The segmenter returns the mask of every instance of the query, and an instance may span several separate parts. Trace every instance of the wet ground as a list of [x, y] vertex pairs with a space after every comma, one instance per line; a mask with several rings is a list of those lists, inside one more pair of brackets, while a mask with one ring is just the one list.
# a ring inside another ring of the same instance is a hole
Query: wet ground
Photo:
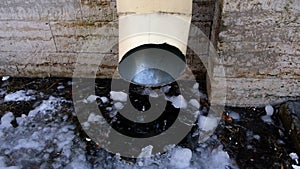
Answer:
[[[20, 78], [10, 78], [0, 82], [0, 117], [6, 116], [12, 118], [2, 118], [4, 124], [4, 119], [11, 119], [11, 123], [12, 127], [3, 127], [1, 136], [2, 145], [0, 147], [0, 169], [1, 167], [1, 160], [7, 166], [21, 166], [18, 168], [76, 168], [77, 162], [84, 168], [172, 168], [172, 160], [176, 153], [176, 149], [168, 153], [153, 157], [152, 160], [133, 160], [127, 158], [123, 160], [102, 150], [98, 144], [90, 140], [89, 137], [82, 128], [76, 116], [72, 101], [72, 79], [60, 78], [46, 78], [42, 79]], [[197, 126], [194, 127], [190, 133], [178, 146], [192, 150], [193, 154], [191, 161], [190, 168], [231, 168], [288, 168], [297, 167], [298, 163], [297, 159], [291, 157], [291, 154], [296, 153], [295, 145], [288, 136], [279, 118], [278, 111], [280, 105], [273, 105], [275, 110], [274, 114], [264, 119], [266, 113], [264, 108], [237, 108], [227, 107], [222, 114], [220, 123], [211, 138], [204, 143], [198, 144], [198, 140], [193, 137], [197, 134]], [[129, 97], [133, 103], [136, 99], [135, 108], [141, 110], [149, 108], [148, 100], [147, 96], [141, 96], [139, 93], [145, 91], [138, 86], [132, 85], [129, 90], [130, 92]], [[96, 94], [109, 98], [110, 88], [110, 79], [102, 79], [96, 81]], [[142, 130], [134, 131], [135, 136], [145, 132], [149, 135], [154, 135], [161, 132], [162, 128], [154, 129], [151, 125], [144, 128], [141, 126], [134, 126]], [[18, 92], [23, 98], [18, 101], [18, 98], [12, 98], [9, 102], [3, 99], [9, 94]], [[48, 134], [50, 139], [45, 139], [43, 143], [39, 142], [35, 142], [30, 137], [36, 136], [41, 137]], [[206, 99], [199, 99], [200, 109], [209, 109], [209, 104]], [[165, 110], [167, 120], [172, 122], [172, 117], [168, 115], [168, 111], [173, 112], [177, 110], [170, 106]], [[129, 127], [124, 124], [115, 127], [121, 131], [128, 134], [133, 133], [125, 130]], [[110, 105], [99, 102], [99, 108], [105, 112]], [[169, 96], [178, 94], [175, 84], [172, 90], [168, 92]], [[44, 108], [48, 110], [38, 110], [45, 113], [40, 116], [36, 115], [37, 109]], [[29, 145], [19, 143], [27, 139], [33, 143]], [[67, 137], [71, 138], [68, 143], [62, 144]], [[204, 86], [200, 84], [200, 90], [204, 90]], [[48, 133], [51, 128], [56, 131]], [[230, 159], [225, 158], [228, 152]], [[34, 156], [36, 159], [29, 159]], [[47, 116], [47, 112], [52, 115]], [[8, 115], [10, 111], [12, 115]], [[164, 129], [166, 131], [167, 124]], [[40, 146], [40, 149], [35, 146]]]

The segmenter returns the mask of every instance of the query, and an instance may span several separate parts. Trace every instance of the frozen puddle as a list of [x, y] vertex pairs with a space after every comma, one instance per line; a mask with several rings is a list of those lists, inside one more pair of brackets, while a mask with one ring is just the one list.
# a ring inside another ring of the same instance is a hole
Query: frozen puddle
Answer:
[[[110, 168], [175, 168], [187, 168], [196, 169], [200, 168], [213, 169], [223, 169], [229, 166], [235, 168], [228, 154], [219, 146], [216, 148], [212, 149], [206, 144], [202, 144], [196, 149], [192, 151], [190, 149], [174, 146], [169, 149], [167, 153], [149, 158], [140, 158], [133, 164], [121, 160], [118, 155], [110, 155], [105, 151], [95, 147], [94, 153], [87, 153], [89, 138], [81, 138], [78, 129], [78, 124], [74, 119], [75, 114], [71, 102], [62, 98], [50, 96], [45, 98], [30, 111], [27, 115], [23, 114], [19, 117], [15, 117], [13, 113], [7, 112], [1, 117], [0, 132], [0, 168], [6, 169], [31, 168], [40, 168], [45, 169], [52, 168], [56, 169], [63, 168], [69, 169]], [[5, 101], [15, 102], [20, 101], [35, 100], [36, 93], [32, 91], [21, 91], [6, 95]], [[120, 94], [110, 93], [115, 100], [123, 101], [128, 98], [123, 93], [119, 98]], [[17, 125], [15, 128], [11, 122], [15, 120]], [[88, 101], [93, 100], [97, 98], [89, 98]], [[17, 94], [21, 97], [16, 97]]]

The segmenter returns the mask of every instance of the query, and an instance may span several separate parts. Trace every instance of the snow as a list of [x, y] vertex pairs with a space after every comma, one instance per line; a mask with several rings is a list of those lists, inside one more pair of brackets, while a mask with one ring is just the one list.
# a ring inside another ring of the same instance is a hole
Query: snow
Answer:
[[85, 103], [90, 103], [95, 102], [97, 98], [101, 98], [100, 97], [95, 95], [91, 95], [89, 96], [85, 99], [82, 101]]
[[11, 77], [9, 76], [3, 76], [2, 79], [2, 81], [6, 81]]
[[6, 113], [6, 114], [2, 116], [1, 121], [0, 128], [7, 128], [12, 127], [11, 123], [15, 118], [12, 112], [10, 112]]
[[117, 101], [126, 102], [127, 100], [127, 96], [129, 95], [123, 92], [121, 92], [111, 91], [110, 94], [111, 99], [115, 101]]
[[299, 161], [299, 158], [297, 154], [295, 153], [290, 153], [289, 155], [291, 159], [295, 160], [296, 162], [297, 165], [299, 163], [298, 159]]
[[271, 116], [267, 115], [263, 115], [265, 116], [261, 116], [261, 119], [266, 123], [272, 123], [273, 122]]
[[175, 148], [172, 153], [170, 160], [171, 167], [172, 165], [173, 167], [181, 169], [182, 168], [186, 168], [190, 166], [190, 162], [192, 158], [192, 151], [190, 149], [186, 148]]
[[124, 105], [120, 102], [116, 102], [115, 104], [114, 102], [114, 107], [118, 110], [120, 110], [124, 108]]
[[161, 90], [162, 92], [167, 93], [168, 93], [171, 88], [171, 86], [167, 86], [169, 85], [162, 87]]
[[187, 108], [187, 103], [183, 96], [182, 95], [178, 95], [178, 96], [167, 97], [166, 100], [170, 101], [175, 108]]
[[274, 112], [274, 108], [270, 105], [266, 105], [265, 108], [265, 110], [268, 116], [272, 116]]
[[228, 116], [235, 120], [239, 120], [240, 119], [240, 115], [238, 113], [231, 111], [228, 113]]
[[199, 83], [196, 83], [193, 85], [193, 89], [198, 90], [199, 88]]
[[102, 102], [103, 103], [107, 103], [109, 101], [108, 98], [103, 96], [104, 97], [100, 97], [100, 98]]
[[26, 90], [28, 91], [22, 90], [18, 91], [14, 93], [10, 93], [8, 94], [4, 97], [4, 102], [17, 101], [31, 101], [36, 99], [36, 97], [34, 95], [36, 92], [32, 90]]
[[[92, 141], [88, 138], [80, 138], [76, 125], [71, 119], [75, 118], [73, 110], [66, 111], [64, 104], [71, 104], [72, 102], [59, 97], [49, 96], [45, 97], [29, 111], [28, 115], [24, 114], [19, 117], [14, 117], [13, 113], [7, 112], [1, 117], [0, 132], [2, 135], [0, 138], [0, 169], [32, 168], [34, 166], [39, 166], [39, 168], [52, 168], [57, 169], [64, 168], [68, 169], [79, 168], [83, 168], [87, 169], [94, 168], [120, 168], [129, 169], [133, 168], [137, 169], [144, 168], [188, 168], [192, 169], [201, 168], [213, 168], [222, 169], [227, 166], [231, 166], [231, 161], [227, 153], [220, 148], [211, 150], [208, 145], [206, 148], [200, 147], [198, 153], [194, 153], [190, 149], [174, 146], [170, 147], [166, 153], [151, 157], [154, 146], [150, 145], [141, 150], [139, 162], [130, 164], [108, 153], [101, 149], [97, 149], [91, 156], [86, 151], [87, 142], [82, 140]], [[93, 124], [102, 124], [107, 122], [101, 115], [91, 112], [86, 120], [83, 124], [83, 128]], [[201, 123], [203, 129], [213, 129], [216, 125], [217, 119], [213, 117], [207, 117], [203, 116], [201, 121], [206, 123]], [[176, 105], [182, 106], [184, 97], [181, 96], [172, 98]], [[18, 127], [12, 127], [10, 122], [16, 118]], [[86, 101], [94, 101], [96, 97], [93, 96]], [[118, 93], [118, 100], [124, 100], [120, 98]], [[9, 167], [7, 164], [15, 165]], [[15, 97], [15, 102], [19, 98]], [[120, 101], [116, 103], [123, 104]], [[114, 108], [119, 107], [115, 105]]]
[[215, 129], [218, 125], [218, 119], [214, 117], [212, 117], [200, 115], [198, 119], [198, 125], [199, 129], [200, 129], [204, 131], [211, 131]]
[[189, 105], [190, 104], [196, 108], [199, 109], [200, 108], [200, 104], [196, 99], [192, 99], [189, 101]]
[[298, 155], [295, 153], [290, 153], [289, 156], [292, 157], [290, 158], [294, 160], [299, 159]]
[[292, 165], [293, 169], [300, 169], [300, 166], [296, 165]]
[[147, 158], [151, 157], [152, 153], [153, 147], [154, 146], [151, 145], [147, 146], [143, 148], [142, 148], [141, 152], [138, 156], [138, 158]]

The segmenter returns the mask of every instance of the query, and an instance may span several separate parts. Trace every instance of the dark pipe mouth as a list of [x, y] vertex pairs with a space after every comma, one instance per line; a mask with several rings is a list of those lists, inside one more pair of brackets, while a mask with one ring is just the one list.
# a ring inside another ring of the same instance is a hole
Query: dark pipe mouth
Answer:
[[122, 78], [132, 83], [145, 86], [159, 86], [171, 83], [180, 77], [184, 71], [186, 66], [186, 60], [184, 54], [177, 48], [173, 46], [166, 44], [146, 44], [135, 48], [126, 53], [122, 59], [119, 63], [118, 70]]

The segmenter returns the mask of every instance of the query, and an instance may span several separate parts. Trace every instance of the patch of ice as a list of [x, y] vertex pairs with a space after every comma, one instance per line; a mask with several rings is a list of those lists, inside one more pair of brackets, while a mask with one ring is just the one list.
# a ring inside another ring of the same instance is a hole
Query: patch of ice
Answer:
[[12, 112], [10, 112], [6, 113], [6, 114], [2, 116], [1, 121], [0, 128], [8, 128], [12, 127], [11, 123], [15, 118]]
[[272, 116], [274, 112], [274, 108], [270, 105], [266, 105], [265, 108], [266, 113], [268, 116]]
[[47, 114], [49, 111], [56, 110], [57, 106], [60, 106], [55, 104], [57, 102], [57, 98], [56, 98], [52, 96], [50, 96], [48, 100], [43, 100], [42, 104], [41, 104], [33, 110], [30, 111], [28, 115], [29, 117], [33, 117], [40, 113], [43, 114]]
[[124, 105], [120, 102], [116, 102], [115, 104], [114, 102], [114, 107], [118, 110], [120, 110], [124, 108]]
[[292, 165], [293, 169], [300, 169], [300, 166], [296, 165]]
[[200, 115], [198, 121], [198, 126], [200, 130], [207, 131], [211, 131], [215, 129], [218, 125], [218, 119], [216, 117], [212, 117]]
[[200, 103], [195, 99], [191, 99], [189, 102], [191, 105], [198, 109], [200, 108]]
[[102, 116], [98, 115], [94, 114], [96, 113], [90, 113], [87, 121], [89, 122], [96, 123], [104, 124], [105, 122], [105, 120]]
[[253, 135], [253, 138], [257, 139], [255, 140], [260, 140], [260, 136], [258, 135]]
[[272, 123], [273, 122], [271, 116], [267, 115], [265, 115], [260, 118], [266, 123]]
[[290, 158], [294, 160], [299, 159], [298, 155], [295, 153], [291, 153], [289, 154]]
[[183, 96], [181, 95], [177, 96], [175, 96], [169, 97], [167, 98], [166, 96], [166, 100], [170, 101], [175, 108], [185, 108], [187, 107], [187, 103]]
[[26, 90], [28, 91], [22, 90], [20, 90], [14, 93], [11, 93], [7, 94], [4, 98], [4, 102], [15, 101], [29, 101], [34, 100], [37, 98], [34, 95], [36, 92], [32, 90]]
[[231, 111], [230, 111], [228, 115], [230, 115], [228, 116], [235, 120], [239, 120], [240, 119], [240, 115], [238, 113]]
[[61, 90], [65, 88], [63, 85], [61, 85], [56, 88], [59, 90]]
[[156, 92], [152, 90], [149, 95], [150, 97], [155, 98], [159, 97], [159, 94]]
[[143, 148], [142, 148], [141, 152], [138, 156], [138, 158], [147, 158], [151, 157], [152, 153], [153, 147], [152, 145], [149, 145], [147, 146]]
[[128, 95], [126, 93], [122, 92], [111, 91], [110, 94], [111, 99], [115, 101], [117, 101], [126, 102], [127, 100]]
[[2, 79], [2, 81], [5, 81], [9, 79], [11, 77], [9, 76], [3, 76]]
[[190, 162], [192, 158], [192, 151], [190, 149], [186, 148], [175, 148], [172, 152], [170, 160], [170, 165], [176, 168], [186, 168], [190, 166]]
[[196, 83], [193, 85], [193, 89], [198, 90], [199, 88], [199, 83]]
[[101, 101], [103, 102], [101, 103], [107, 103], [108, 102], [108, 98], [103, 96], [104, 97], [100, 97]]
[[169, 85], [162, 87], [161, 90], [162, 92], [167, 93], [168, 93], [171, 88], [171, 86], [167, 86]]
[[83, 102], [86, 103], [90, 103], [95, 102], [97, 98], [101, 98], [100, 97], [95, 95], [92, 95], [88, 96], [88, 98], [84, 99]]

